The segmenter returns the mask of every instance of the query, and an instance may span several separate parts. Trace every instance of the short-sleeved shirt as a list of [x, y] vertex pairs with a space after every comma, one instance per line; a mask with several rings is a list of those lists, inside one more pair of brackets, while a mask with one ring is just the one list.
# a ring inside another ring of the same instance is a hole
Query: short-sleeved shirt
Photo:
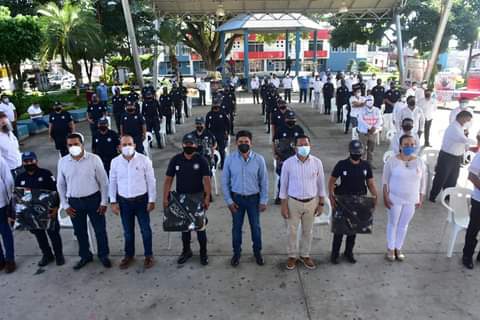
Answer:
[[87, 109], [87, 113], [89, 113], [91, 117], [94, 121], [97, 121], [104, 116], [107, 111], [107, 109], [104, 105], [100, 104], [90, 104]]
[[172, 89], [172, 90], [170, 93], [172, 100], [175, 105], [179, 105], [182, 101], [183, 97], [183, 94], [181, 89], [177, 87], [177, 88]]
[[108, 130], [107, 133], [103, 134], [98, 130], [93, 137], [92, 149], [94, 153], [98, 155], [103, 161], [112, 159], [118, 155], [117, 147], [118, 147], [120, 143], [118, 134], [112, 130]]
[[298, 125], [294, 125], [293, 127], [290, 127], [286, 125], [281, 125], [277, 131], [276, 131], [274, 139], [276, 140], [283, 139], [289, 139], [293, 140], [298, 136], [304, 135], [304, 131], [303, 128]]
[[231, 112], [235, 111], [234, 110], [235, 103], [236, 99], [235, 94], [231, 92], [230, 92], [223, 95], [222, 104], [222, 108], [225, 104], [227, 110], [228, 109]]
[[143, 102], [142, 109], [142, 113], [145, 118], [149, 120], [158, 120], [160, 116], [160, 106], [157, 100], [153, 99], [145, 99]]
[[195, 137], [198, 148], [197, 150], [199, 154], [206, 156], [209, 152], [210, 151], [203, 149], [207, 147], [209, 148], [213, 147], [216, 143], [216, 139], [212, 132], [211, 133], [208, 129], [205, 129], [199, 136], [196, 130], [191, 132], [190, 135], [192, 135]]
[[139, 94], [137, 92], [133, 91], [131, 91], [127, 96], [127, 98], [126, 96], [127, 101], [131, 102], [135, 102], [134, 103], [138, 101], [139, 99]]
[[346, 86], [341, 86], [337, 89], [336, 94], [336, 102], [337, 106], [342, 106], [349, 103], [350, 92]]
[[71, 129], [69, 125], [72, 120], [72, 118], [69, 112], [65, 111], [61, 111], [60, 113], [54, 112], [51, 113], [49, 117], [49, 122], [52, 126], [51, 135], [54, 136], [65, 136], [65, 137], [69, 134]]
[[[469, 172], [476, 176], [480, 177], [480, 153], [477, 153], [470, 164], [469, 168]], [[480, 189], [475, 186], [474, 185], [474, 189], [472, 193], [472, 198], [477, 201], [480, 201]]]
[[32, 119], [42, 118], [42, 111], [40, 106], [31, 105], [27, 110], [27, 112], [30, 116], [31, 120]]
[[124, 114], [121, 120], [121, 124], [123, 128], [123, 134], [127, 134], [132, 136], [133, 137], [138, 141], [138, 137], [139, 139], [143, 134], [143, 125], [145, 125], [145, 118], [140, 114], [137, 113], [133, 114]]
[[380, 85], [377, 85], [372, 88], [371, 93], [374, 98], [374, 106], [379, 107], [383, 104], [383, 102], [385, 95], [385, 89], [384, 87]]
[[39, 168], [31, 175], [26, 172], [24, 172], [18, 175], [15, 180], [15, 187], [29, 188], [34, 189], [39, 189], [55, 191], [57, 190], [56, 181], [53, 175], [48, 169]]
[[125, 110], [127, 100], [126, 97], [125, 97], [121, 95], [114, 95], [112, 98], [112, 104], [113, 110], [112, 110], [114, 114], [121, 114], [126, 111]]
[[197, 153], [193, 155], [192, 159], [188, 160], [182, 152], [173, 157], [170, 161], [167, 169], [166, 176], [172, 177], [176, 177], [176, 192], [181, 193], [190, 194], [199, 193], [204, 191], [203, 182], [203, 177], [210, 176], [210, 169], [207, 161], [204, 157]]
[[332, 177], [340, 179], [340, 183], [335, 188], [335, 195], [367, 195], [367, 181], [373, 177], [372, 169], [368, 162], [362, 160], [357, 164], [353, 164], [349, 158], [339, 161], [336, 165], [331, 175]]
[[[384, 98], [389, 100], [390, 101], [394, 104], [400, 100], [401, 98], [401, 94], [399, 90], [397, 89], [393, 89], [386, 91]], [[390, 105], [386, 104], [385, 107], [385, 112], [388, 113], [392, 113], [393, 111], [393, 105]]]
[[220, 111], [217, 112], [211, 111], [207, 113], [206, 118], [206, 128], [209, 130], [216, 136], [224, 134], [229, 131], [229, 121], [227, 116], [224, 112]]
[[8, 103], [0, 102], [0, 112], [2, 112], [6, 114], [10, 122], [14, 122], [15, 120], [15, 111], [16, 109], [13, 103], [9, 102]]
[[272, 116], [272, 124], [276, 126], [277, 128], [281, 126], [285, 125], [285, 119], [287, 112], [288, 114], [288, 109], [284, 112], [278, 111], [273, 113]]

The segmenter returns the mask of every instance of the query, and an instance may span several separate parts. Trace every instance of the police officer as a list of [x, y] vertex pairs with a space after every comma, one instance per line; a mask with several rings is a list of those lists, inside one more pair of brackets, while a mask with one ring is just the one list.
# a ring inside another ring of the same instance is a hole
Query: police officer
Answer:
[[269, 83], [268, 82], [268, 78], [265, 78], [262, 85], [260, 87], [260, 95], [262, 99], [262, 115], [265, 115], [266, 101], [266, 97]]
[[[296, 116], [294, 112], [290, 110], [285, 112], [285, 120], [283, 124], [276, 130], [273, 141], [273, 148], [274, 158], [277, 160], [276, 165], [276, 174], [281, 177], [281, 171], [283, 162], [289, 157], [295, 154], [295, 151], [293, 147], [296, 137], [304, 135], [304, 131], [302, 127], [296, 124]], [[277, 192], [275, 204], [280, 204], [281, 202]], [[280, 189], [280, 179], [278, 182], [278, 192]], [[288, 146], [292, 146], [289, 149]]]
[[329, 77], [324, 85], [322, 89], [324, 98], [325, 109], [324, 114], [325, 114], [329, 115], [331, 110], [331, 99], [334, 97], [335, 89], [331, 81], [331, 78]]
[[[197, 152], [196, 138], [191, 134], [187, 134], [182, 138], [183, 152], [174, 156], [169, 163], [164, 184], [163, 195], [163, 207], [166, 208], [169, 202], [169, 195], [175, 176], [176, 178], [176, 191], [180, 194], [185, 194], [197, 201], [202, 202], [205, 210], [207, 210], [210, 204], [211, 185], [210, 176], [210, 169], [207, 160]], [[177, 260], [178, 264], [183, 264], [189, 260], [192, 256], [191, 245], [191, 232], [182, 232], [183, 251]], [[206, 229], [197, 231], [197, 237], [200, 247], [200, 260], [202, 265], [208, 265]]]
[[130, 91], [127, 95], [126, 99], [131, 102], [135, 104], [136, 105], [138, 103], [139, 99], [139, 95], [135, 90], [134, 86], [132, 86], [130, 87]]
[[108, 128], [108, 123], [107, 119], [103, 118], [98, 121], [98, 130], [92, 138], [92, 152], [98, 155], [102, 161], [104, 167], [107, 174], [109, 174], [111, 161], [114, 158], [118, 155], [118, 147], [120, 143], [118, 134], [114, 131]]
[[187, 99], [187, 95], [188, 91], [186, 87], [183, 84], [183, 79], [181, 79], [179, 84], [179, 88], [181, 95], [183, 103], [184, 108], [184, 112], [187, 119], [189, 117]]
[[285, 125], [285, 117], [287, 113], [287, 105], [285, 101], [281, 100], [278, 103], [278, 110], [274, 111], [273, 112], [271, 118], [272, 136], [272, 140], [273, 142], [275, 135], [276, 137], [276, 132], [280, 127]]
[[337, 88], [336, 93], [337, 116], [337, 123], [341, 123], [343, 121], [343, 117], [344, 117], [348, 116], [343, 114], [343, 106], [346, 105], [348, 106], [349, 104], [350, 93], [348, 88], [344, 79], [342, 78], [340, 81], [340, 86]]
[[227, 116], [224, 112], [220, 111], [220, 107], [221, 101], [217, 98], [212, 101], [212, 111], [208, 112], [206, 116], [206, 129], [213, 133], [215, 137], [217, 144], [218, 149], [221, 157], [220, 167], [222, 170], [224, 164], [225, 156], [225, 150], [228, 138], [229, 128], [229, 121]]
[[146, 122], [147, 131], [154, 133], [155, 137], [156, 137], [157, 143], [158, 148], [161, 148], [160, 126], [161, 120], [161, 114], [160, 105], [154, 96], [152, 92], [147, 90], [145, 93], [145, 95], [142, 106], [142, 114], [145, 118]]
[[205, 157], [209, 163], [210, 167], [212, 166], [213, 162], [213, 154], [214, 150], [217, 146], [217, 142], [215, 137], [212, 132], [205, 128], [205, 121], [203, 117], [196, 117], [195, 122], [196, 130], [190, 133], [196, 140], [197, 152]]
[[372, 88], [371, 93], [374, 98], [374, 106], [378, 108], [381, 108], [382, 103], [383, 105], [385, 94], [385, 88], [382, 84], [382, 80], [381, 79], [377, 79], [377, 85]]
[[354, 92], [359, 89], [361, 90], [361, 95], [364, 96], [366, 95], [366, 85], [363, 81], [363, 78], [361, 74], [358, 74], [357, 78], [358, 80], [358, 82], [352, 85], [352, 92]]
[[116, 124], [117, 130], [118, 131], [120, 131], [120, 127], [121, 119], [125, 111], [126, 103], [127, 100], [126, 97], [120, 94], [120, 88], [116, 86], [115, 90], [114, 95], [112, 98], [112, 106], [113, 116]]
[[107, 112], [107, 110], [106, 106], [102, 103], [100, 101], [97, 95], [93, 95], [92, 99], [92, 103], [87, 107], [87, 119], [89, 123], [91, 132], [91, 135], [94, 136], [96, 132], [98, 127], [98, 123], [99, 119], [105, 117]]
[[170, 93], [175, 110], [176, 120], [176, 124], [180, 124], [180, 122], [182, 111], [182, 106], [183, 98], [181, 89], [178, 87], [176, 83], [174, 83], [172, 87], [172, 89]]
[[137, 112], [134, 104], [128, 100], [126, 108], [126, 114], [123, 116], [121, 124], [121, 135], [128, 135], [133, 136], [136, 147], [136, 151], [140, 153], [144, 153], [143, 141], [145, 140], [147, 130], [146, 126], [145, 119], [142, 115]]
[[[375, 206], [377, 201], [377, 192], [371, 166], [368, 162], [361, 159], [364, 152], [364, 148], [362, 144], [359, 140], [352, 140], [349, 145], [349, 151], [350, 155], [347, 159], [339, 161], [334, 168], [328, 183], [330, 202], [335, 209], [335, 195], [367, 195], [367, 187], [374, 199]], [[344, 257], [351, 263], [356, 263], [353, 252], [356, 234], [350, 234], [346, 236], [346, 243]], [[334, 234], [332, 247], [331, 260], [332, 264], [338, 264], [339, 253], [343, 238], [343, 234]], [[340, 184], [336, 184], [338, 179]]]
[[228, 114], [230, 121], [230, 134], [234, 136], [234, 118], [236, 110], [236, 98], [234, 90], [232, 90], [230, 86], [226, 85], [224, 88], [224, 93], [222, 102], [222, 106], [225, 106], [225, 110], [228, 110], [227, 116]]
[[270, 84], [266, 95], [266, 115], [267, 133], [270, 133], [270, 129], [272, 117], [272, 113], [274, 112], [278, 105], [277, 93], [276, 90], [273, 85]]
[[154, 96], [156, 91], [151, 81], [147, 81], [145, 85], [142, 89], [141, 91], [142, 95], [143, 100], [144, 99], [150, 95]]
[[172, 110], [173, 104], [171, 96], [168, 92], [168, 88], [166, 86], [162, 88], [163, 92], [159, 98], [160, 110], [161, 115], [166, 117], [166, 133], [168, 134], [172, 134], [171, 122], [173, 113]]
[[68, 154], [68, 150], [66, 142], [67, 136], [71, 133], [75, 131], [75, 125], [73, 120], [69, 112], [63, 110], [63, 105], [59, 102], [55, 102], [54, 107], [54, 112], [50, 113], [49, 120], [49, 135], [55, 143], [55, 147], [60, 153], [62, 157]]
[[[42, 257], [37, 266], [44, 267], [55, 260], [57, 265], [59, 266], [65, 263], [62, 246], [62, 240], [60, 234], [60, 225], [57, 219], [59, 201], [57, 197], [57, 201], [54, 208], [50, 208], [49, 216], [51, 220], [51, 225], [47, 230], [39, 229], [29, 230], [36, 238], [41, 251], [42, 251]], [[22, 155], [22, 163], [25, 171], [17, 176], [15, 180], [15, 187], [46, 190], [57, 191], [55, 178], [49, 170], [41, 168], [39, 168], [36, 154], [33, 152], [24, 152]], [[53, 253], [48, 240], [49, 237], [53, 248]]]
[[401, 97], [401, 93], [395, 86], [395, 82], [392, 81], [390, 84], [390, 89], [386, 92], [385, 93], [384, 99], [385, 107], [384, 113], [392, 113], [396, 102], [400, 101]]

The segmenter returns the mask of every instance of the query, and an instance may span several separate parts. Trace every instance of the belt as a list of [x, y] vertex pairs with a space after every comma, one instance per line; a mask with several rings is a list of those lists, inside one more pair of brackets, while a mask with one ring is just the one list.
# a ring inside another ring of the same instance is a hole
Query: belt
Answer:
[[92, 198], [96, 196], [100, 195], [100, 191], [98, 191], [90, 195], [82, 197], [69, 197], [69, 199], [78, 200], [84, 200]]
[[315, 197], [304, 199], [300, 199], [295, 197], [289, 196], [291, 198], [295, 200], [300, 202], [305, 203], [312, 201], [314, 198]]
[[248, 195], [243, 195], [233, 192], [232, 191], [232, 196], [239, 197], [244, 199], [248, 199], [256, 197], [260, 196], [259, 195], [259, 193]]
[[128, 198], [123, 197], [119, 195], [118, 197], [128, 202], [134, 202], [138, 201], [143, 200], [147, 197], [147, 193], [134, 197]]

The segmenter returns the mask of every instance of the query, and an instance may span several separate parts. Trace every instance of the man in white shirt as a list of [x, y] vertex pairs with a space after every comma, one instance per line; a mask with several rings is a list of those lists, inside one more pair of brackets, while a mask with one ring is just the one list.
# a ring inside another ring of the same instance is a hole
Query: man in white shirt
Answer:
[[284, 100], [289, 103], [291, 103], [291, 98], [292, 82], [293, 82], [291, 77], [288, 75], [286, 75], [282, 82], [284, 90]]
[[[468, 179], [472, 182], [474, 189], [471, 195], [471, 201], [470, 218], [465, 237], [465, 244], [463, 250], [463, 256], [462, 261], [464, 266], [469, 269], [473, 269], [474, 266], [473, 261], [473, 257], [477, 243], [478, 243], [477, 236], [480, 229], [480, 153], [477, 153], [473, 159], [469, 167], [469, 174]], [[477, 262], [480, 262], [480, 253], [477, 257]]]
[[152, 248], [152, 231], [150, 225], [150, 212], [154, 210], [155, 206], [156, 192], [156, 181], [152, 164], [148, 157], [136, 152], [134, 142], [131, 136], [126, 135], [121, 138], [120, 145], [121, 154], [112, 160], [110, 172], [109, 195], [113, 213], [121, 216], [125, 240], [125, 255], [120, 264], [120, 269], [127, 269], [134, 260], [135, 252], [135, 217], [137, 218], [142, 236], [144, 248], [144, 267], [147, 269], [152, 267], [154, 263]]
[[13, 176], [15, 176], [15, 170], [20, 167], [21, 167], [22, 163], [21, 158], [21, 154], [19, 150], [19, 144], [17, 139], [13, 133], [12, 126], [6, 114], [0, 111], [0, 154], [1, 154]]
[[4, 269], [6, 273], [10, 273], [14, 272], [16, 268], [14, 250], [14, 242], [12, 230], [10, 224], [14, 218], [10, 216], [9, 207], [13, 189], [14, 187], [14, 181], [7, 163], [2, 159], [2, 155], [0, 152], [0, 233], [2, 240], [0, 250], [0, 270]]
[[361, 90], [359, 87], [350, 98], [349, 100], [350, 104], [350, 109], [348, 114], [347, 115], [347, 119], [345, 133], [347, 133], [350, 124], [351, 122], [352, 128], [352, 129], [357, 127], [358, 123], [357, 117], [361, 112], [365, 106], [365, 99], [366, 98], [361, 95]]
[[257, 76], [255, 74], [252, 78], [250, 85], [252, 91], [253, 99], [253, 103], [255, 104], [259, 104], [259, 94], [260, 82]]
[[79, 270], [92, 261], [93, 257], [90, 249], [87, 222], [87, 216], [92, 224], [97, 241], [98, 253], [98, 257], [105, 268], [111, 268], [111, 263], [108, 257], [109, 251], [105, 215], [107, 209], [108, 195], [108, 178], [100, 158], [96, 155], [85, 151], [83, 135], [76, 133], [72, 133], [67, 138], [67, 146], [70, 154], [60, 159], [58, 165], [57, 187], [61, 203], [61, 207], [65, 209], [72, 221], [74, 232], [78, 241], [80, 261], [74, 266], [74, 270]]
[[0, 106], [0, 112], [2, 112], [6, 114], [12, 126], [14, 134], [17, 136], [16, 126], [17, 116], [16, 108], [14, 104], [10, 102], [9, 98], [7, 95], [3, 94], [1, 97]]
[[[313, 224], [315, 217], [322, 213], [326, 194], [325, 190], [324, 173], [323, 166], [321, 160], [310, 154], [311, 145], [309, 137], [305, 136], [297, 136], [295, 143], [296, 155], [289, 158], [283, 163], [279, 196], [282, 202], [281, 213], [285, 220], [287, 219], [289, 232], [287, 249], [289, 258], [286, 267], [289, 271], [295, 269], [297, 262], [299, 256], [305, 267], [309, 269], [316, 269], [315, 263], [310, 256]], [[297, 232], [300, 221], [302, 226], [302, 231], [299, 251], [297, 241]]]
[[432, 94], [431, 90], [425, 90], [424, 98], [419, 101], [418, 106], [422, 109], [425, 118], [424, 135], [424, 142], [425, 140], [424, 147], [430, 147], [430, 131], [432, 123], [433, 118], [437, 110], [437, 106], [436, 99], [432, 98]]
[[30, 118], [38, 127], [42, 127], [43, 126], [47, 128], [49, 127], [49, 123], [44, 120], [43, 117], [43, 112], [38, 102], [34, 102], [27, 110], [28, 115], [29, 113]]
[[276, 74], [273, 74], [272, 77], [271, 81], [270, 81], [276, 89], [278, 89], [280, 85], [280, 80], [277, 78]]
[[320, 102], [322, 90], [324, 85], [320, 78], [321, 77], [317, 75], [315, 78], [313, 85], [314, 101], [313, 105], [315, 109], [319, 109], [320, 108], [321, 100]]
[[467, 111], [461, 111], [456, 117], [455, 121], [449, 125], [445, 131], [435, 170], [435, 174], [431, 190], [429, 199], [431, 202], [435, 202], [437, 196], [442, 190], [456, 185], [460, 170], [460, 166], [463, 161], [463, 156], [468, 146], [476, 144], [476, 141], [468, 138], [466, 134], [472, 123], [472, 114]]
[[200, 105], [206, 106], [206, 83], [205, 83], [203, 78], [200, 78], [199, 82], [197, 84], [197, 90], [199, 91]]
[[413, 132], [417, 134], [419, 138], [420, 138], [425, 125], [425, 119], [423, 111], [420, 107], [416, 107], [416, 102], [414, 96], [409, 96], [407, 99], [407, 106], [398, 111], [393, 113], [398, 117], [395, 120], [395, 124], [397, 131], [400, 131], [401, 127], [402, 120], [406, 118], [413, 119], [414, 125]]
[[406, 92], [406, 96], [407, 98], [411, 96], [416, 97], [417, 84], [416, 82], [412, 82], [412, 83], [411, 87], [408, 88]]
[[449, 117], [449, 123], [453, 123], [455, 121], [457, 114], [464, 110], [466, 111], [473, 112], [468, 104], [468, 100], [464, 98], [463, 98], [458, 102], [458, 106], [451, 110]]
[[372, 96], [366, 96], [365, 103], [366, 107], [362, 110], [358, 116], [358, 125], [357, 130], [359, 134], [359, 139], [366, 148], [363, 159], [368, 161], [373, 169], [376, 167], [373, 164], [373, 155], [376, 142], [376, 134], [382, 129], [383, 120], [379, 109], [374, 107], [374, 100]]

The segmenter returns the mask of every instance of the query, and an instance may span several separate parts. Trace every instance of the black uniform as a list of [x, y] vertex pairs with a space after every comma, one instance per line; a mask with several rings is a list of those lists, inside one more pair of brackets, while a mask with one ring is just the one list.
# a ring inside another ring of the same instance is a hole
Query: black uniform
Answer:
[[188, 109], [187, 98], [187, 94], [188, 92], [186, 87], [181, 84], [180, 83], [179, 89], [181, 93], [184, 108], [184, 112], [187, 119], [189, 116]]
[[215, 137], [212, 132], [205, 128], [201, 134], [200, 134], [195, 130], [190, 133], [191, 134], [195, 137], [197, 146], [198, 146], [197, 152], [201, 155], [205, 157], [205, 158], [208, 162], [210, 167], [212, 166], [213, 162], [213, 155], [211, 150], [213, 147], [217, 142]]
[[145, 120], [143, 116], [139, 113], [131, 114], [125, 113], [122, 119], [121, 125], [123, 129], [123, 134], [127, 134], [133, 137], [133, 139], [136, 145], [136, 151], [143, 154], [144, 153], [143, 140], [143, 127], [145, 124]]
[[302, 127], [298, 125], [293, 125], [295, 126], [291, 127], [285, 124], [286, 125], [283, 125], [278, 129], [274, 138], [276, 140], [285, 139], [289, 139], [294, 140], [297, 136], [304, 135], [304, 131]]
[[389, 89], [385, 94], [384, 99], [388, 99], [389, 101], [393, 103], [392, 105], [385, 103], [385, 109], [384, 113], [392, 113], [394, 108], [394, 104], [399, 101], [401, 98], [401, 94], [399, 90], [397, 89]]
[[171, 127], [172, 111], [173, 103], [170, 94], [166, 94], [166, 95], [162, 94], [159, 99], [160, 109], [160, 111], [161, 115], [166, 117], [166, 130], [167, 134], [171, 134], [172, 132]]
[[345, 117], [348, 115], [343, 115], [343, 106], [346, 105], [348, 106], [349, 104], [350, 93], [347, 87], [345, 86], [340, 86], [336, 91], [336, 95], [337, 115], [337, 123], [341, 123], [343, 121], [343, 117]]
[[70, 124], [73, 120], [69, 112], [65, 111], [61, 111], [60, 113], [56, 112], [52, 112], [49, 117], [49, 122], [51, 125], [51, 136], [55, 143], [55, 148], [60, 151], [61, 155], [64, 156], [68, 154], [68, 150], [67, 146], [66, 141], [67, 136], [71, 133], [71, 128]]
[[144, 98], [149, 94], [154, 95], [156, 94], [155, 89], [152, 84], [151, 84], [144, 86], [141, 91], [142, 97]]
[[92, 152], [96, 154], [101, 158], [102, 162], [107, 174], [109, 174], [111, 160], [118, 155], [118, 147], [120, 143], [119, 135], [115, 131], [111, 130], [107, 130], [105, 134], [104, 134], [99, 130], [92, 139]]
[[278, 100], [276, 94], [273, 90], [269, 90], [266, 95], [266, 101], [265, 99], [266, 105], [266, 115], [267, 129], [267, 133], [270, 133], [270, 127], [272, 114], [276, 108], [278, 104]]
[[[55, 256], [57, 263], [60, 259], [63, 260], [62, 240], [60, 234], [60, 225], [57, 219], [53, 223], [53, 227], [47, 230], [31, 230], [30, 232], [34, 234], [44, 257], [51, 259]], [[55, 178], [49, 170], [37, 168], [33, 174], [31, 175], [26, 172], [24, 172], [18, 175], [15, 180], [15, 186], [19, 187], [35, 189], [42, 189], [46, 190], [57, 191]], [[53, 253], [48, 241], [47, 234], [50, 239], [53, 249]]]
[[139, 94], [135, 91], [130, 91], [127, 96], [127, 98], [126, 96], [127, 101], [132, 102], [136, 104], [139, 100]]
[[161, 115], [160, 105], [156, 99], [152, 98], [147, 98], [143, 100], [142, 109], [142, 114], [146, 120], [147, 131], [154, 133], [157, 141], [157, 145], [160, 149], [161, 145], [160, 128], [161, 119], [162, 113]]
[[271, 122], [272, 126], [274, 129], [272, 133], [273, 137], [274, 138], [279, 128], [285, 125], [285, 118], [288, 111], [288, 109], [284, 109], [286, 110], [283, 112], [278, 109], [274, 109], [276, 110], [272, 110]]
[[260, 95], [262, 99], [262, 115], [266, 114], [265, 113], [266, 103], [266, 97], [268, 88], [268, 84], [267, 83], [263, 83], [260, 87]]
[[222, 102], [222, 109], [225, 105], [225, 111], [229, 111], [228, 112], [224, 112], [229, 116], [230, 122], [230, 134], [233, 135], [234, 133], [234, 115], [236, 111], [236, 98], [235, 93], [231, 90], [227, 91], [229, 92], [224, 92]]
[[381, 85], [377, 85], [372, 88], [371, 93], [374, 98], [374, 106], [381, 108], [385, 95], [385, 88]]
[[352, 85], [352, 92], [354, 92], [359, 89], [361, 90], [361, 94], [362, 96], [366, 96], [366, 87], [365, 83], [361, 82], [358, 82]]
[[117, 129], [117, 131], [120, 131], [120, 128], [121, 118], [125, 110], [127, 100], [125, 96], [121, 95], [114, 95], [112, 98], [112, 110]]
[[[197, 200], [203, 200], [204, 193], [203, 178], [210, 175], [210, 170], [208, 162], [204, 157], [197, 153], [193, 155], [192, 159], [185, 158], [184, 154], [180, 153], [173, 157], [170, 162], [167, 169], [166, 176], [171, 177], [176, 177], [176, 191], [180, 194], [186, 194]], [[197, 231], [197, 237], [200, 247], [200, 256], [206, 256], [207, 252], [207, 241], [206, 230]], [[189, 232], [182, 232], [183, 252], [191, 252], [191, 233]]]
[[182, 111], [182, 106], [183, 98], [182, 93], [180, 88], [176, 87], [177, 88], [172, 88], [170, 95], [172, 99], [173, 104], [175, 108], [176, 116], [176, 123], [179, 124], [180, 124], [181, 115]]
[[90, 123], [91, 135], [94, 136], [98, 129], [98, 120], [105, 116], [107, 112], [107, 107], [101, 103], [99, 102], [98, 104], [94, 103], [90, 104], [87, 108], [87, 112], [89, 116], [89, 118], [93, 120], [93, 123]]
[[[351, 160], [348, 157], [347, 159], [339, 161], [334, 168], [331, 176], [335, 178], [340, 179], [340, 183], [336, 185], [334, 192], [335, 195], [367, 195], [367, 181], [373, 177], [371, 166], [367, 161], [361, 160], [359, 164], [353, 164]], [[334, 237], [332, 247], [332, 258], [338, 258], [343, 236], [343, 234], [334, 234]], [[346, 256], [353, 254], [353, 247], [354, 249], [356, 234], [351, 235], [347, 235], [345, 251]]]
[[325, 114], [330, 114], [331, 108], [331, 100], [334, 96], [335, 89], [332, 83], [330, 82], [326, 82], [328, 83], [325, 83], [322, 89], [324, 98], [325, 110]]
[[206, 129], [210, 131], [215, 137], [217, 143], [217, 147], [221, 157], [221, 161], [220, 168], [223, 168], [225, 157], [225, 150], [227, 142], [229, 130], [229, 120], [227, 116], [224, 112], [220, 111], [214, 112], [216, 111], [209, 111], [206, 116]]

